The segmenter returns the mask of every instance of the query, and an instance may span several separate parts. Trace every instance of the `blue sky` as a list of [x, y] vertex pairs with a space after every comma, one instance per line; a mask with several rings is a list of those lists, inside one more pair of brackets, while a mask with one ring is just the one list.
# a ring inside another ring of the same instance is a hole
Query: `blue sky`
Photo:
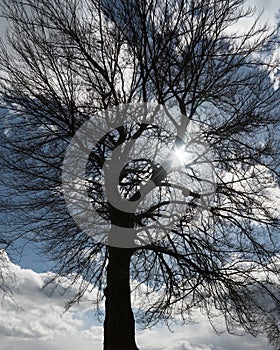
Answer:
[[[49, 275], [50, 265], [45, 258], [35, 253], [35, 247], [29, 244], [24, 249], [20, 260], [10, 252], [10, 257], [3, 256], [9, 268], [9, 274], [12, 270], [15, 286], [14, 301], [1, 295], [3, 299], [0, 322], [0, 350], [36, 350], [67, 350], [73, 350], [78, 347], [84, 350], [102, 350], [102, 326], [92, 315], [94, 292], [86, 294], [79, 305], [72, 308], [69, 312], [63, 313], [63, 307], [68, 298], [75, 292], [77, 286], [73, 286], [71, 290], [65, 294], [55, 293], [51, 297], [47, 289], [42, 289], [44, 282]], [[225, 334], [219, 336], [215, 335], [205, 318], [198, 312], [195, 316], [197, 323], [193, 325], [189, 325], [182, 327], [178, 325], [173, 327], [173, 333], [169, 332], [166, 327], [136, 332], [139, 347], [144, 350], [157, 350], [161, 349], [170, 350], [248, 350], [252, 349], [259, 350], [269, 350], [266, 340], [262, 338], [254, 338], [250, 336], [238, 337]], [[272, 23], [275, 14], [280, 8], [280, 0], [248, 0], [250, 4], [254, 5], [261, 10], [264, 6], [264, 18]], [[61, 287], [69, 284], [66, 278], [60, 282]], [[0, 35], [3, 35], [4, 21], [0, 27]]]

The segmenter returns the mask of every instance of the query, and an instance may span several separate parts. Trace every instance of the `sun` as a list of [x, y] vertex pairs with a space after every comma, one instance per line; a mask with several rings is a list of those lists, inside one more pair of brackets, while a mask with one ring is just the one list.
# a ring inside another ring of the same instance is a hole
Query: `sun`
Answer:
[[182, 166], [186, 165], [187, 161], [188, 161], [189, 155], [186, 151], [185, 148], [185, 146], [181, 146], [179, 147], [175, 147], [172, 153], [173, 153], [173, 165], [176, 166]]

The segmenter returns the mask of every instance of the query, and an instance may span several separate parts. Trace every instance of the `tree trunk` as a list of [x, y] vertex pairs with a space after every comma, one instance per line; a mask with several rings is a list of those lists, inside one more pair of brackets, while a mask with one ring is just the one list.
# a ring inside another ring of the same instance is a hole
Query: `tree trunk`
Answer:
[[104, 350], [138, 350], [135, 340], [135, 322], [133, 312], [131, 307], [130, 290], [130, 276], [129, 278], [130, 261], [132, 249], [109, 247], [109, 260], [107, 270], [107, 284], [105, 294], [106, 299], [105, 304], [104, 338]]

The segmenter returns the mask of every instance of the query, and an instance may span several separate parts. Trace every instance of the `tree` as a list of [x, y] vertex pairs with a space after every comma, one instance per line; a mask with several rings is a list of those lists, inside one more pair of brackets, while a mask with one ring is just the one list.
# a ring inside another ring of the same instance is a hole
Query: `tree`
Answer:
[[[276, 316], [279, 311], [279, 216], [273, 196], [279, 189], [279, 91], [274, 85], [272, 74], [274, 67], [270, 58], [278, 39], [277, 32], [258, 26], [258, 19], [246, 33], [234, 32], [233, 25], [242, 19], [253, 15], [253, 9], [244, 9], [244, 0], [187, 1], [77, 0], [62, 1], [54, 0], [5, 1], [4, 14], [10, 24], [6, 43], [2, 43], [1, 64], [2, 107], [9, 111], [2, 117], [1, 130], [2, 164], [10, 175], [5, 185], [15, 189], [6, 208], [21, 225], [20, 235], [26, 239], [37, 240], [57, 264], [58, 275], [67, 274], [75, 280], [82, 276], [84, 281], [78, 294], [70, 303], [78, 300], [90, 284], [98, 288], [97, 307], [105, 296], [104, 350], [136, 349], [134, 316], [131, 306], [131, 282], [146, 295], [146, 304], [138, 311], [139, 321], [151, 325], [161, 321], [169, 322], [175, 314], [180, 314], [184, 323], [189, 321], [193, 308], [202, 308], [213, 324], [215, 314], [223, 314], [228, 332], [234, 332], [238, 325], [251, 334], [266, 332], [277, 346], [279, 339]], [[91, 213], [97, 213], [93, 220], [86, 212], [89, 204]], [[83, 153], [89, 158], [86, 163], [79, 163]], [[80, 214], [89, 221], [79, 220]], [[91, 145], [91, 133], [96, 142]]]

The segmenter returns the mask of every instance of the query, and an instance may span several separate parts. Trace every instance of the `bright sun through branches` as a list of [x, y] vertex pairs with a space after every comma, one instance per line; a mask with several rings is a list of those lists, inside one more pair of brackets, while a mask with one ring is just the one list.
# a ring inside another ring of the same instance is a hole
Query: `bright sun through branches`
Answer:
[[186, 164], [189, 159], [189, 154], [186, 152], [185, 147], [186, 146], [181, 146], [179, 147], [175, 147], [175, 148], [172, 153], [173, 153], [173, 165], [176, 166], [181, 166], [186, 165]]

